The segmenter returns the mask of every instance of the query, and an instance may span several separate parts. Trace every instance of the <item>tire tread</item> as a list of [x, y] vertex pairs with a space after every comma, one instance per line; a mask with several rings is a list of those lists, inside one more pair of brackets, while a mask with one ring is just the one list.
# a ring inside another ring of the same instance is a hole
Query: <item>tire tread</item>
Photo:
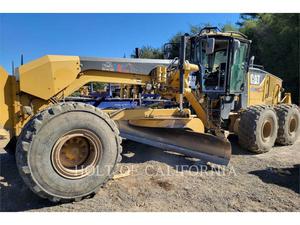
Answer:
[[256, 131], [259, 119], [262, 114], [267, 110], [271, 110], [275, 112], [272, 106], [264, 105], [253, 105], [255, 106], [250, 106], [245, 110], [241, 113], [239, 128], [238, 133], [239, 144], [243, 147], [250, 151], [254, 153], [258, 153], [258, 154], [266, 152], [270, 150], [265, 148], [260, 148], [259, 145], [258, 141], [256, 137]]
[[[16, 149], [16, 160], [18, 169], [20, 174], [24, 181], [31, 190], [36, 194], [43, 198], [46, 198], [53, 202], [69, 202], [78, 201], [95, 195], [98, 190], [98, 187], [91, 193], [90, 193], [85, 196], [66, 199], [53, 196], [42, 190], [35, 181], [30, 170], [28, 163], [28, 153], [31, 143], [41, 128], [43, 123], [45, 123], [54, 117], [62, 113], [70, 111], [81, 111], [91, 112], [102, 118], [109, 126], [114, 133], [117, 147], [117, 155], [114, 166], [113, 171], [117, 163], [121, 161], [122, 146], [121, 145], [122, 140], [119, 135], [119, 131], [117, 126], [113, 120], [104, 112], [88, 104], [80, 103], [69, 102], [67, 103], [63, 102], [52, 106], [44, 110], [33, 116], [31, 120], [25, 125], [18, 139]], [[101, 186], [102, 186], [108, 181], [110, 177], [108, 177]]]
[[296, 109], [300, 114], [299, 108], [297, 105], [291, 104], [280, 104], [275, 107], [275, 109], [278, 119], [278, 133], [277, 137], [276, 142], [277, 143], [281, 145], [292, 145], [293, 143], [288, 137], [286, 133], [284, 128], [288, 119], [289, 112], [293, 109]]

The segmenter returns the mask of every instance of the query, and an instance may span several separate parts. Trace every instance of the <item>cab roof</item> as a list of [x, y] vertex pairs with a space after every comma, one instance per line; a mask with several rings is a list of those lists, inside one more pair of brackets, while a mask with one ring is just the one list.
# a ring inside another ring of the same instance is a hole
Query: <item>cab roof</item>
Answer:
[[246, 41], [249, 41], [248, 37], [244, 34], [240, 32], [236, 31], [229, 31], [223, 32], [216, 27], [206, 27], [202, 29], [197, 36], [199, 37], [208, 36], [230, 37]]

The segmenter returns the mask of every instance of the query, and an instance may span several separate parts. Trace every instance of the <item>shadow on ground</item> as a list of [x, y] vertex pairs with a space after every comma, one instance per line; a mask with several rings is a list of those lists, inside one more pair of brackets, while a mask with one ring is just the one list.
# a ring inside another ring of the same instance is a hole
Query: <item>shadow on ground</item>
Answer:
[[276, 168], [270, 167], [263, 170], [258, 170], [249, 172], [249, 173], [257, 176], [264, 182], [269, 184], [273, 184], [290, 189], [297, 193], [300, 193], [300, 164], [297, 164], [290, 168]]
[[[24, 183], [19, 174], [17, 170], [15, 159], [13, 155], [1, 152], [0, 157], [0, 200], [0, 211], [4, 212], [11, 211], [25, 211], [33, 209], [36, 209], [58, 205], [45, 199], [43, 199], [35, 195]], [[123, 157], [122, 163], [140, 163], [150, 161], [152, 160], [162, 162], [174, 167], [177, 165], [186, 165], [190, 166], [200, 162], [187, 158], [181, 155], [175, 155], [175, 154], [166, 152], [162, 150], [141, 144], [129, 141], [125, 141], [123, 145], [124, 152], [130, 152], [135, 155], [132, 157], [126, 157], [126, 153]]]
[[[139, 143], [131, 141], [126, 140], [122, 142], [123, 148], [123, 158], [122, 163], [143, 163], [149, 161], [156, 161], [168, 164], [170, 166], [176, 169], [178, 165], [184, 165], [191, 166], [195, 164], [201, 166], [205, 165], [205, 162], [201, 162], [200, 160], [187, 157], [183, 155], [153, 147]], [[235, 136], [229, 136], [229, 140], [231, 143], [232, 151], [232, 155], [254, 155], [254, 154], [240, 147], [238, 143], [238, 138]]]
[[[28, 189], [19, 175], [16, 165], [14, 156], [1, 151], [0, 158], [0, 211], [24, 211], [54, 206], [57, 205], [37, 196]], [[189, 167], [197, 165], [203, 167], [204, 163], [198, 160], [189, 158], [179, 154], [176, 154], [156, 148], [131, 141], [125, 141], [123, 144], [124, 153], [122, 163], [142, 163], [150, 161], [157, 161], [168, 165], [180, 171], [180, 169], [192, 171]], [[290, 174], [284, 175], [280, 173], [274, 172], [274, 168], [269, 170], [252, 171], [251, 173], [257, 176], [266, 183], [273, 183], [285, 187], [290, 188], [296, 192], [299, 192], [299, 171], [296, 167], [287, 169]], [[232, 154], [235, 155], [253, 155], [252, 154], [240, 148], [235, 137], [231, 137], [230, 140], [232, 144]], [[188, 167], [181, 167], [180, 165], [184, 165]], [[205, 169], [210, 170], [210, 166]], [[298, 177], [298, 183], [295, 181]], [[196, 169], [195, 172], [200, 171]], [[289, 183], [294, 182], [292, 185]]]
[[232, 149], [232, 155], [253, 155], [255, 154], [247, 150], [242, 148], [238, 143], [238, 139], [237, 135], [230, 135], [228, 138], [229, 142], [230, 141]]
[[[178, 171], [187, 170], [192, 171], [190, 166], [193, 166], [192, 169], [195, 169], [195, 171], [199, 171], [199, 168], [205, 166], [206, 171], [212, 169], [203, 162], [198, 159], [187, 157], [181, 154], [168, 151], [164, 151], [164, 150], [146, 145], [131, 141], [124, 141], [122, 145], [123, 145], [123, 158], [122, 163], [144, 163], [150, 161], [155, 161], [163, 163], [168, 165]], [[195, 165], [199, 167], [197, 170], [195, 167]]]

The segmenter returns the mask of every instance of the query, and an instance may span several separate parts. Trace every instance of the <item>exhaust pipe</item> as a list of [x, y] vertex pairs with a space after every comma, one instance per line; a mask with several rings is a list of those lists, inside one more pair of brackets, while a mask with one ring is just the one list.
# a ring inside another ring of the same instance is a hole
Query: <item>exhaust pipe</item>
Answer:
[[121, 137], [134, 141], [152, 146], [166, 150], [177, 152], [193, 158], [198, 158], [204, 161], [222, 165], [228, 165], [231, 155], [231, 145], [229, 141], [225, 139], [208, 134], [203, 134], [181, 129], [157, 128], [139, 127], [133, 126], [128, 124], [128, 121], [115, 121], [119, 128]]

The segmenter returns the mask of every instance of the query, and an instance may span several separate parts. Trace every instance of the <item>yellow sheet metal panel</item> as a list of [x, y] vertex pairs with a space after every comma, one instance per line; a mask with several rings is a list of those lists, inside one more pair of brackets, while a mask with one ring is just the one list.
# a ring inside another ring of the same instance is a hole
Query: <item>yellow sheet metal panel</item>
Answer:
[[45, 56], [21, 66], [18, 71], [19, 72], [20, 86], [21, 91], [46, 100], [54, 96], [72, 83], [76, 78], [80, 71], [80, 60], [78, 56], [71, 56], [49, 55]]
[[179, 116], [186, 117], [190, 117], [192, 112], [188, 109], [184, 109], [182, 113], [178, 108], [168, 109], [162, 109], [142, 108], [137, 108], [135, 109], [115, 110], [106, 110], [104, 109], [103, 111], [109, 114], [111, 118], [112, 119], [116, 121], [117, 120], [135, 120], [147, 118], [152, 118], [171, 117], [181, 117]]
[[255, 71], [249, 71], [248, 75], [249, 79], [249, 85], [248, 92], [249, 90], [248, 97], [248, 106], [262, 104], [264, 103], [264, 93], [263, 95], [264, 89], [264, 81], [265, 77], [263, 79], [262, 76], [265, 76], [261, 74]]
[[282, 85], [282, 80], [279, 78], [271, 74], [261, 70], [252, 70], [254, 71], [249, 71], [248, 75], [249, 77], [249, 89], [248, 87], [249, 92], [248, 97], [248, 105], [255, 105], [264, 104], [269, 105], [276, 104], [281, 101], [280, 100], [281, 96], [280, 97], [280, 92]]
[[271, 74], [267, 74], [269, 75], [269, 87], [267, 87], [268, 89], [268, 97], [272, 102], [272, 104], [277, 104], [279, 103], [281, 99], [279, 98], [281, 97], [280, 95], [282, 84], [282, 80], [279, 78]]
[[169, 129], [176, 128], [189, 129], [195, 132], [202, 133], [204, 133], [204, 125], [200, 119], [191, 117], [187, 118], [175, 117], [162, 117], [158, 118], [149, 118], [139, 119], [129, 120], [129, 124], [135, 126], [143, 127], [162, 128], [171, 128]]
[[10, 115], [12, 114], [13, 107], [12, 90], [12, 84], [13, 86], [12, 79], [13, 77], [8, 75], [4, 68], [0, 66], [0, 92], [1, 90], [0, 97], [0, 128], [3, 128], [12, 132], [13, 126], [13, 121]]
[[65, 97], [70, 95], [83, 86], [90, 82], [108, 83], [115, 84], [125, 84], [140, 85], [144, 85], [147, 83], [145, 82], [150, 82], [150, 76], [124, 73], [111, 72], [105, 71], [93, 70], [89, 70], [91, 71], [85, 71], [80, 73], [80, 76], [79, 76], [75, 79], [65, 88], [63, 94], [62, 92], [56, 97], [60, 98], [64, 96]]
[[284, 96], [280, 101], [280, 103], [288, 104], [292, 104], [291, 93], [285, 93]]
[[195, 132], [201, 133], [205, 133], [205, 128], [204, 123], [200, 120], [202, 119], [196, 118], [191, 119], [187, 124], [186, 124], [184, 128], [189, 129]]

